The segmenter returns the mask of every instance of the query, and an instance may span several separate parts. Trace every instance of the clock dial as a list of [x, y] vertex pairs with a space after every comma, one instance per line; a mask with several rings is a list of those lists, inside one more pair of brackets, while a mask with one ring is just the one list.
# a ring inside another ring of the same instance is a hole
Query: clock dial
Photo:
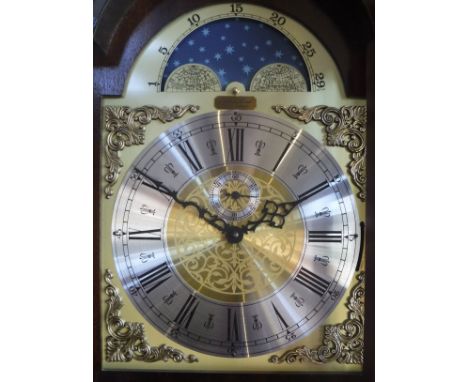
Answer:
[[[358, 215], [347, 179], [332, 156], [308, 133], [278, 119], [257, 112], [221, 111], [195, 117], [168, 130], [146, 148], [133, 164], [123, 182], [117, 197], [112, 226], [113, 252], [120, 278], [131, 299], [147, 320], [176, 341], [201, 352], [230, 357], [247, 357], [268, 352], [287, 345], [316, 328], [333, 309], [349, 283], [357, 262], [360, 243]], [[283, 217], [268, 208], [282, 204], [292, 205]]]
[[166, 26], [149, 42], [147, 47], [136, 62], [133, 71], [138, 74], [130, 76], [126, 89], [128, 95], [133, 94], [137, 97], [154, 96], [155, 92], [187, 93], [200, 92], [222, 92], [228, 90], [233, 84], [240, 85], [245, 91], [260, 92], [290, 92], [315, 93], [324, 97], [328, 94], [339, 96], [342, 91], [340, 82], [334, 81], [340, 76], [332, 58], [320, 42], [310, 31], [290, 17], [272, 9], [252, 4], [237, 4], [219, 4], [197, 9], [185, 14]]

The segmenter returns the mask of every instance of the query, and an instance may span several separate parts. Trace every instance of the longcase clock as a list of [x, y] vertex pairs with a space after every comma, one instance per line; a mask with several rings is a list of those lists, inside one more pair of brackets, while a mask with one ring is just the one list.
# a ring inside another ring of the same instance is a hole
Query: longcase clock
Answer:
[[369, 94], [371, 25], [367, 6], [355, 0], [341, 9], [336, 2], [301, 1], [292, 3], [259, 1], [227, 3], [211, 1], [140, 1], [124, 6], [108, 1], [95, 25], [95, 251], [95, 375], [102, 379], [129, 377], [136, 381], [154, 373], [288, 374], [288, 378], [339, 378], [352, 381], [372, 378], [372, 298], [373, 204], [371, 107]]

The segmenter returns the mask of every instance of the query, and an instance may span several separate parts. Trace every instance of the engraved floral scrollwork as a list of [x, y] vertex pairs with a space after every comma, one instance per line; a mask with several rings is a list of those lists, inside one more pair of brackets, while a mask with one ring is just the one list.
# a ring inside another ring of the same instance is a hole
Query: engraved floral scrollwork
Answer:
[[106, 338], [106, 348], [105, 353], [107, 362], [127, 362], [134, 360], [148, 362], [165, 361], [172, 360], [175, 362], [180, 362], [184, 361], [189, 363], [198, 362], [198, 359], [193, 355], [186, 355], [181, 351], [164, 344], [157, 346], [150, 346], [146, 339], [144, 331], [144, 327], [142, 323], [127, 322], [120, 317], [120, 310], [124, 305], [117, 289], [110, 280], [114, 277], [108, 268], [105, 272], [104, 277], [106, 283], [105, 292], [109, 298], [106, 301], [108, 308], [105, 317], [106, 328], [109, 334]]
[[323, 364], [335, 360], [339, 363], [346, 364], [362, 364], [364, 356], [363, 352], [364, 348], [364, 305], [365, 283], [365, 275], [363, 271], [357, 277], [358, 282], [353, 289], [346, 306], [349, 310], [348, 317], [345, 321], [339, 324], [325, 326], [322, 344], [317, 349], [313, 349], [303, 346], [287, 351], [280, 356], [274, 355], [269, 358], [269, 362], [278, 364], [280, 363], [309, 362]]
[[367, 178], [366, 173], [366, 139], [367, 117], [367, 106], [343, 106], [339, 108], [325, 106], [305, 107], [300, 108], [294, 105], [288, 106], [276, 105], [272, 108], [279, 114], [282, 110], [290, 117], [308, 123], [312, 121], [317, 121], [322, 123], [325, 127], [327, 144], [331, 146], [338, 146], [347, 148], [351, 155], [351, 161], [348, 166], [350, 172], [354, 183], [359, 189], [358, 197], [364, 201], [366, 198], [365, 186]]
[[[263, 225], [258, 228], [254, 235], [246, 235], [241, 243], [234, 245], [227, 245], [218, 231], [205, 224], [201, 224], [198, 214], [193, 210], [187, 211], [175, 205], [168, 220], [166, 232], [171, 259], [178, 273], [192, 288], [209, 297], [223, 301], [237, 302], [254, 301], [273, 292], [274, 288], [284, 284], [296, 267], [299, 260], [304, 237], [300, 220], [290, 219], [284, 229], [280, 230]], [[209, 189], [213, 181], [213, 177], [208, 177], [200, 184], [191, 188], [184, 196], [184, 200], [190, 200], [209, 210], [210, 206], [204, 192]], [[283, 195], [275, 185], [268, 185], [267, 179], [254, 178], [261, 190], [261, 198], [278, 202], [292, 197]], [[260, 208], [253, 216], [254, 218], [262, 212]]]
[[108, 106], [104, 108], [105, 120], [105, 127], [108, 133], [105, 144], [104, 155], [105, 153], [105, 165], [108, 170], [104, 178], [108, 183], [104, 190], [106, 198], [110, 198], [113, 193], [112, 187], [116, 182], [120, 174], [120, 170], [124, 165], [120, 157], [120, 152], [126, 147], [143, 144], [145, 137], [145, 125], [147, 125], [153, 120], [158, 120], [165, 123], [181, 117], [188, 111], [195, 113], [199, 108], [199, 106], [191, 105], [182, 106], [176, 105], [171, 108], [161, 108], [154, 106], [144, 106], [136, 108], [132, 108], [125, 106]]

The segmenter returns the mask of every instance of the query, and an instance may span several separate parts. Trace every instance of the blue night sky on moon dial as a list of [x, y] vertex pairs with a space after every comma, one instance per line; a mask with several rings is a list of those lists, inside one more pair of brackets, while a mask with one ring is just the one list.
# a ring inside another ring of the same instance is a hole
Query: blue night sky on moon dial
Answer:
[[208, 23], [194, 30], [179, 43], [171, 55], [165, 68], [163, 76], [163, 88], [166, 81], [172, 71], [185, 64], [202, 64], [212, 69], [218, 76], [223, 89], [231, 82], [235, 81], [243, 83], [246, 89], [250, 88], [251, 81], [257, 71], [267, 65], [274, 63], [284, 63], [295, 67], [302, 75], [309, 86], [310, 82], [306, 66], [300, 53], [290, 40], [279, 31], [262, 22], [245, 18], [228, 18]]

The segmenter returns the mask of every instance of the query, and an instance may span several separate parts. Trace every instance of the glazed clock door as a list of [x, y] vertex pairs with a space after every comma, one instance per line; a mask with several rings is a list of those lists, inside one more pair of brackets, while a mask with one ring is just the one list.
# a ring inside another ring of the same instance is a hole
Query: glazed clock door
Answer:
[[[101, 301], [102, 368], [106, 370], [213, 372], [359, 372], [363, 371], [364, 292], [366, 196], [366, 101], [348, 95], [336, 61], [310, 27], [297, 20], [301, 10], [287, 13], [275, 7], [243, 3], [224, 3], [202, 6], [194, 2], [165, 23], [141, 47], [131, 63], [121, 96], [101, 98], [101, 175], [99, 181], [100, 209], [100, 271], [107, 299]], [[145, 21], [153, 20], [159, 12], [169, 12], [170, 2], [162, 2]]]

